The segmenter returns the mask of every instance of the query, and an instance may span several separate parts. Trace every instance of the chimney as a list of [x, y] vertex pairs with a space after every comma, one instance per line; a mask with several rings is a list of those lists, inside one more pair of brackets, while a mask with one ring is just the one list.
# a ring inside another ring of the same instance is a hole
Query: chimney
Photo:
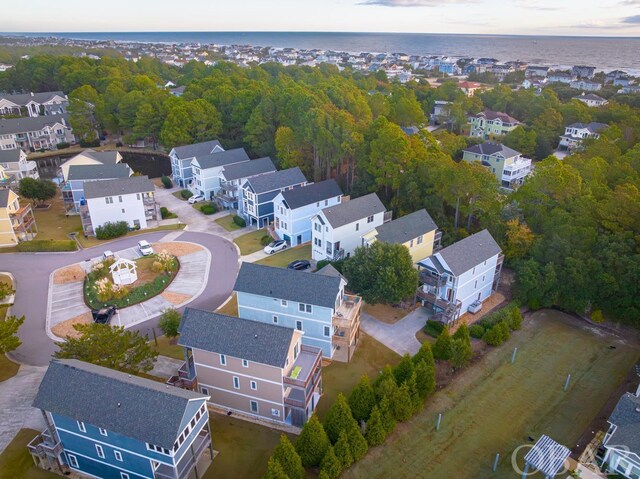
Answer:
[[32, 92], [30, 92], [31, 97], [35, 96], [34, 95], [34, 93]]

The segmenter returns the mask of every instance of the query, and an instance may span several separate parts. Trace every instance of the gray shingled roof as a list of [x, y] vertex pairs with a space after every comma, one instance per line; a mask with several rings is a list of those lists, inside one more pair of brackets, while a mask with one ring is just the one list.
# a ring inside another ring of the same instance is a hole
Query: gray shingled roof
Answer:
[[39, 92], [19, 94], [10, 94], [0, 93], [0, 99], [6, 99], [12, 102], [21, 106], [26, 106], [29, 102], [34, 101], [37, 103], [41, 104], [50, 100], [56, 95], [61, 97], [66, 100], [65, 95], [62, 91], [54, 91], [50, 92]]
[[317, 274], [329, 276], [336, 277], [343, 279], [346, 283], [347, 279], [333, 266], [330, 263], [314, 273]]
[[244, 178], [248, 178], [257, 175], [277, 171], [272, 161], [269, 157], [265, 157], [259, 159], [226, 165], [223, 170], [224, 178], [228, 181], [236, 180]]
[[9, 150], [0, 150], [0, 163], [18, 162], [20, 158], [20, 152], [23, 150], [17, 149], [13, 149]]
[[203, 155], [208, 155], [212, 153], [213, 149], [217, 146], [222, 148], [222, 146], [218, 140], [212, 140], [204, 142], [188, 145], [180, 146], [173, 148], [175, 153], [179, 159], [185, 159]]
[[492, 257], [500, 253], [501, 249], [489, 232], [485, 229], [459, 241], [445, 248], [436, 254], [442, 257], [453, 274], [458, 276], [472, 269], [479, 264]]
[[57, 123], [65, 124], [66, 126], [70, 126], [68, 115], [50, 115], [48, 116], [10, 118], [0, 118], [0, 135], [42, 130], [46, 126], [52, 126]]
[[89, 149], [82, 152], [81, 154], [89, 157], [103, 164], [116, 164], [118, 157], [118, 151], [97, 151]]
[[257, 363], [283, 368], [285, 364], [290, 345], [292, 340], [294, 329], [276, 325], [240, 318], [228, 316], [198, 309], [186, 308], [181, 321], [180, 330], [179, 345], [247, 360]]
[[609, 422], [617, 427], [613, 434], [607, 442], [606, 446], [627, 446], [631, 452], [640, 455], [640, 412], [637, 411], [640, 407], [640, 398], [630, 393], [625, 393], [618, 402], [614, 410], [609, 418]]
[[506, 146], [499, 143], [489, 142], [484, 142], [484, 143], [473, 146], [462, 150], [465, 152], [469, 152], [475, 154], [488, 155], [490, 156], [500, 152], [505, 158], [511, 158], [520, 155], [520, 153]]
[[376, 228], [377, 233], [376, 240], [388, 243], [402, 244], [437, 229], [437, 226], [426, 210], [422, 209], [389, 222], [381, 225]]
[[108, 196], [113, 196], [137, 193], [154, 192], [154, 183], [146, 176], [130, 176], [132, 177], [95, 181], [88, 181], [84, 186], [85, 199], [100, 198]]
[[259, 194], [306, 182], [306, 178], [298, 167], [290, 168], [291, 169], [282, 170], [267, 174], [257, 176], [247, 180], [255, 193]]
[[605, 99], [597, 95], [592, 93], [587, 93], [589, 94], [584, 94], [579, 96], [573, 97], [573, 99], [582, 100], [602, 101], [606, 101]]
[[484, 116], [488, 120], [494, 120], [499, 118], [503, 123], [519, 123], [519, 121], [505, 113], [501, 112], [497, 112], [490, 110], [484, 110], [484, 111], [474, 116], [477, 118]]
[[181, 430], [182, 421], [190, 400], [205, 399], [204, 395], [158, 382], [72, 359], [51, 361], [42, 381], [32, 405], [37, 408], [80, 421], [135, 439], [171, 449]]
[[9, 189], [0, 189], [0, 208], [6, 208], [8, 204], [9, 193]]
[[387, 211], [375, 192], [367, 195], [344, 202], [340, 204], [325, 208], [322, 211], [332, 227], [337, 228], [369, 216]]
[[343, 193], [338, 184], [332, 179], [331, 179], [307, 185], [282, 192], [283, 197], [290, 209], [295, 209], [342, 195]]
[[126, 178], [133, 174], [130, 168], [127, 164], [121, 163], [115, 164], [85, 165], [72, 165], [69, 167], [68, 180], [96, 180], [103, 179]]
[[196, 156], [196, 160], [202, 169], [212, 168], [243, 162], [248, 162], [250, 159], [243, 147], [230, 150], [199, 156], [201, 155]]
[[593, 122], [589, 123], [585, 123], [577, 122], [579, 123], [574, 123], [566, 127], [569, 128], [573, 128], [582, 129], [586, 128], [590, 133], [596, 133], [608, 127], [608, 125], [603, 123]]
[[242, 263], [234, 288], [236, 291], [319, 306], [334, 308], [340, 285], [340, 279], [336, 277], [314, 274], [306, 272], [266, 266], [252, 263]]

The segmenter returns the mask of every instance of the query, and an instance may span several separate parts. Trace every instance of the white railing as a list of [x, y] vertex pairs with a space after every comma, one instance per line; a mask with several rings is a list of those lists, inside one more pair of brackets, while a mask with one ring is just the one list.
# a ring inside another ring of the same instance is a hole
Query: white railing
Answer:
[[504, 166], [502, 177], [503, 181], [509, 182], [515, 180], [521, 179], [527, 176], [531, 171], [531, 160], [526, 158], [521, 158], [513, 162]]

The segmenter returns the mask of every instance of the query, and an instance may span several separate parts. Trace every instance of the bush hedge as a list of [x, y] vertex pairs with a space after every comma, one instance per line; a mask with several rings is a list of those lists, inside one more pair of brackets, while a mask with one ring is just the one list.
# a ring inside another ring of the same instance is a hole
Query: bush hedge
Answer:
[[199, 207], [200, 210], [203, 214], [207, 215], [211, 215], [217, 213], [217, 209], [215, 205], [211, 204], [204, 204]]
[[172, 212], [165, 207], [161, 207], [160, 210], [162, 220], [163, 219], [168, 219], [175, 218], [178, 216]]
[[96, 147], [100, 146], [100, 138], [96, 138], [92, 140], [80, 140], [79, 145], [84, 148]]
[[261, 242], [262, 246], [266, 246], [270, 244], [273, 240], [273, 238], [269, 235], [265, 235], [261, 238]]
[[246, 227], [246, 222], [242, 217], [238, 215], [234, 215], [233, 218], [233, 222], [238, 226], [242, 227]]
[[18, 243], [17, 248], [19, 252], [56, 252], [77, 251], [77, 243], [73, 240], [33, 240], [31, 241], [26, 241]]
[[57, 143], [56, 148], [59, 149], [65, 149], [69, 147], [70, 145], [70, 143], [66, 142], [59, 142], [61, 143]]
[[166, 189], [169, 189], [173, 187], [173, 184], [171, 180], [168, 176], [164, 175], [161, 177], [161, 181], [163, 185]]
[[121, 221], [117, 222], [108, 222], [100, 226], [95, 229], [96, 238], [100, 240], [111, 239], [123, 236], [127, 234], [129, 230], [129, 224], [125, 221]]
[[437, 339], [442, 332], [444, 328], [444, 324], [438, 321], [431, 320], [427, 320], [427, 321], [423, 330], [425, 333]]
[[471, 337], [477, 339], [481, 339], [485, 332], [485, 328], [478, 324], [474, 324], [469, 327], [469, 332]]
[[180, 195], [183, 199], [187, 200], [193, 196], [193, 194], [190, 190], [184, 189], [182, 191], [181, 189]]

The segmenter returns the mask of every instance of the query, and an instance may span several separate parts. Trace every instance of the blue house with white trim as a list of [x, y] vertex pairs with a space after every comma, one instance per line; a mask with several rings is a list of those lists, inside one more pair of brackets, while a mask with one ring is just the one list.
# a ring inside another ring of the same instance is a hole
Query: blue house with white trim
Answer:
[[303, 332], [302, 344], [322, 348], [323, 357], [340, 361], [349, 361], [355, 349], [359, 334], [361, 297], [345, 293], [346, 280], [331, 265], [315, 273], [266, 266], [252, 263], [242, 263], [234, 288], [237, 298], [239, 317], [295, 329]]
[[213, 452], [207, 405], [208, 396], [77, 360], [52, 360], [32, 405], [42, 411], [47, 428], [27, 446], [37, 466], [63, 473], [76, 472], [102, 479], [195, 479], [201, 477], [212, 462]]

